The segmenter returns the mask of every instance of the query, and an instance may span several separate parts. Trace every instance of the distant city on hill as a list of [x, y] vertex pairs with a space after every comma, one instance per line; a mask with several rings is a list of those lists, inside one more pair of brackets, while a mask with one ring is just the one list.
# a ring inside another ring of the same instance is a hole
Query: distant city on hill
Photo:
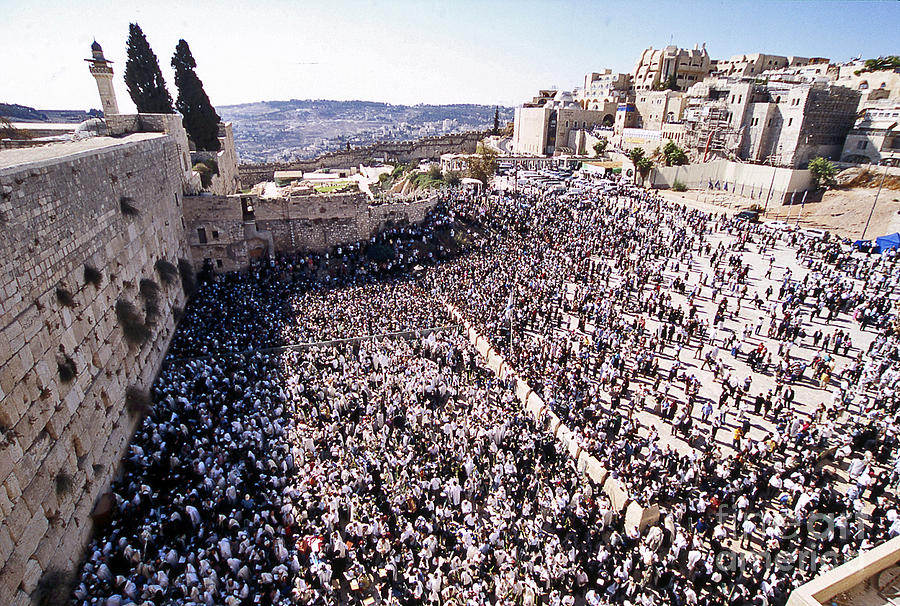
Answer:
[[[326, 152], [367, 145], [378, 142], [411, 140], [451, 133], [489, 129], [493, 126], [495, 106], [470, 104], [430, 105], [397, 105], [368, 101], [291, 100], [287, 101], [268, 101], [216, 107], [223, 121], [232, 121], [236, 149], [241, 161], [247, 163], [286, 161], [312, 158]], [[42, 110], [16, 104], [0, 103], [0, 114], [13, 122], [62, 122], [77, 123], [90, 118], [103, 116], [99, 110]], [[499, 106], [500, 127], [513, 119], [514, 108]]]
[[[492, 128], [496, 106], [468, 104], [436, 105], [394, 105], [385, 103], [361, 101], [307, 100], [284, 101], [271, 101], [216, 107], [223, 120], [232, 121], [237, 151], [242, 162], [272, 162], [311, 158], [326, 152], [371, 144], [376, 142], [409, 140], [449, 133]], [[501, 127], [513, 119], [514, 108], [500, 106], [499, 110]]]

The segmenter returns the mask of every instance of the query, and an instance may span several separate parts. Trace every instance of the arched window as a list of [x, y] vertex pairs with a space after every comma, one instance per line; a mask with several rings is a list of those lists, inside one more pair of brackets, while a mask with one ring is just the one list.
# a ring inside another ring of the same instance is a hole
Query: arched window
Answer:
[[859, 83], [858, 90], [867, 90], [869, 87], [868, 82], [864, 80]]

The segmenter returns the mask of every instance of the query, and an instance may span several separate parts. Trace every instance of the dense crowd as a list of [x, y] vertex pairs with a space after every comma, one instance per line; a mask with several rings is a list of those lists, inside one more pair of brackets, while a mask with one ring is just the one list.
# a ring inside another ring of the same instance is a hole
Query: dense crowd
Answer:
[[[89, 546], [74, 596], [77, 604], [411, 604], [783, 604], [794, 586], [900, 532], [894, 492], [900, 481], [896, 439], [900, 350], [891, 295], [897, 292], [898, 272], [888, 259], [850, 254], [840, 243], [802, 241], [796, 232], [777, 233], [622, 187], [604, 195], [449, 193], [423, 225], [394, 228], [365, 243], [341, 246], [327, 254], [280, 257], [240, 274], [208, 278], [192, 301], [153, 392], [154, 408], [139, 428], [114, 488], [114, 515]], [[450, 302], [485, 335], [592, 454], [620, 479], [638, 504], [659, 504], [663, 515], [643, 533], [627, 525], [600, 488], [577, 473], [567, 453], [519, 405], [510, 381], [491, 374], [448, 317], [443, 302]], [[797, 251], [789, 266], [775, 263], [774, 251]], [[416, 329], [404, 338], [379, 336]], [[323, 342], [350, 337], [367, 337], [337, 344]]]

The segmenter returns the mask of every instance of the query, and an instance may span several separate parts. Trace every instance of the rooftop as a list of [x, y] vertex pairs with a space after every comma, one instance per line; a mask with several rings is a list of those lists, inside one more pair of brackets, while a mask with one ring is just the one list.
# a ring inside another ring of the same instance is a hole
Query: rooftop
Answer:
[[88, 155], [98, 150], [127, 146], [142, 141], [167, 136], [163, 133], [136, 133], [121, 137], [94, 137], [76, 141], [58, 142], [40, 146], [17, 149], [0, 150], [0, 172], [4, 172], [8, 169], [19, 169], [24, 166], [55, 161], [61, 158]]

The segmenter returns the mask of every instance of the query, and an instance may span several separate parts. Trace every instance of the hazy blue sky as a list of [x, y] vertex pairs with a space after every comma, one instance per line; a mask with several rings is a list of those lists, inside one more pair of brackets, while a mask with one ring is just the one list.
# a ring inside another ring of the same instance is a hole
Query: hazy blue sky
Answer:
[[636, 2], [447, 0], [443, 2], [420, 1], [324, 0], [291, 2], [267, 0], [100, 2], [85, 0], [36, 1], [0, 0], [0, 100], [49, 109], [99, 107], [99, 97], [84, 60], [95, 37], [114, 64], [120, 110], [133, 111], [123, 79], [128, 22], [139, 22], [158, 57], [174, 99], [174, 83], [169, 62], [179, 37], [187, 40], [199, 65], [197, 70], [214, 104], [222, 105], [260, 100], [300, 98], [359, 99], [403, 103], [440, 103], [467, 102], [514, 105], [532, 96], [536, 89], [553, 85], [569, 89], [579, 84], [586, 72], [606, 67], [630, 72], [642, 48], [673, 43], [687, 47], [704, 42], [713, 59], [749, 52], [828, 57], [837, 60], [900, 53], [900, 2], [781, 2], [756, 0], [748, 2]]

